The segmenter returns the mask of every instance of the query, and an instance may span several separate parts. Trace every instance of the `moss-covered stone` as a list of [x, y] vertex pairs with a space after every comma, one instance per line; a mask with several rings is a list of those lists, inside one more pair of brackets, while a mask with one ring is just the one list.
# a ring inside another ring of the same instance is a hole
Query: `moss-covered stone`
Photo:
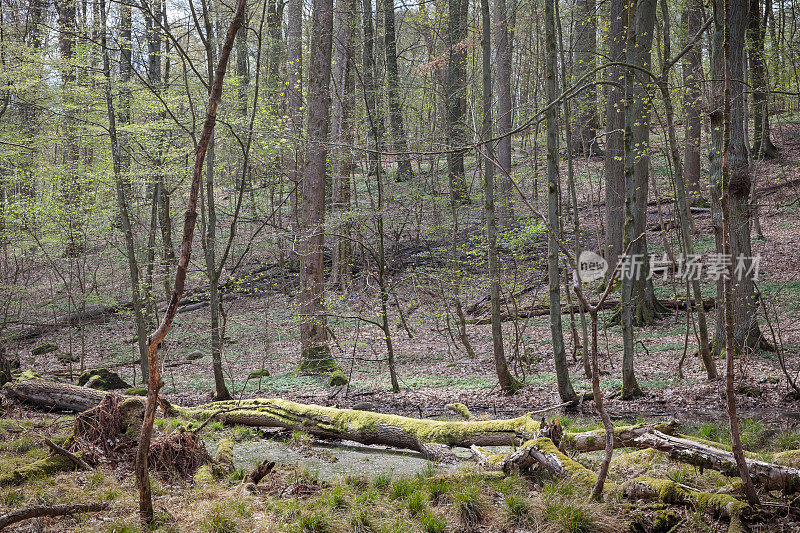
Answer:
[[763, 393], [762, 389], [756, 386], [747, 384], [741, 384], [737, 389], [737, 393], [749, 397], [760, 397]]
[[82, 373], [79, 377], [77, 384], [83, 386], [99, 390], [114, 390], [131, 388], [131, 385], [127, 383], [117, 374], [105, 368], [99, 368], [97, 369], [89, 370]]
[[64, 471], [74, 470], [76, 466], [69, 458], [60, 455], [46, 457], [38, 460], [28, 465], [15, 469], [8, 473], [0, 474], [0, 486], [18, 485], [37, 478], [52, 475]]
[[329, 386], [333, 387], [338, 386], [343, 386], [348, 383], [348, 379], [341, 370], [338, 369], [332, 373], [329, 378], [328, 382]]
[[132, 387], [126, 390], [125, 393], [126, 395], [135, 396], [147, 396], [148, 391], [147, 387], [138, 386], [136, 387]]
[[257, 380], [265, 377], [269, 377], [270, 373], [268, 369], [264, 368], [251, 372], [248, 376], [248, 380]]
[[119, 404], [120, 418], [120, 430], [122, 434], [134, 440], [138, 440], [142, 425], [145, 409], [145, 401], [140, 398], [136, 397], [134, 398], [128, 398], [124, 400]]
[[20, 382], [32, 379], [41, 379], [41, 375], [38, 373], [31, 370], [27, 370], [22, 372], [18, 375], [14, 381]]
[[31, 355], [36, 356], [42, 355], [56, 351], [59, 349], [57, 345], [53, 343], [45, 343], [36, 347], [31, 350]]
[[789, 450], [781, 452], [775, 454], [773, 458], [774, 462], [779, 465], [788, 466], [794, 468], [800, 468], [800, 450]]
[[189, 361], [193, 361], [201, 359], [207, 355], [206, 353], [200, 350], [195, 350], [186, 354], [186, 359]]

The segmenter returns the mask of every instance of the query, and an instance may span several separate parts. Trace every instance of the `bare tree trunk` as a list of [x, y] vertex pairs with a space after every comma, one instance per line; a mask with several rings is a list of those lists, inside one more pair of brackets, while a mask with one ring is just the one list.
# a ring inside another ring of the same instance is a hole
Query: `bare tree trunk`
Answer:
[[334, 177], [332, 196], [332, 209], [337, 225], [336, 233], [343, 236], [335, 238], [335, 243], [331, 273], [333, 283], [338, 284], [341, 290], [346, 290], [351, 282], [352, 259], [352, 245], [349, 236], [351, 224], [346, 220], [351, 198], [351, 175], [353, 167], [353, 160], [351, 146], [354, 141], [351, 118], [354, 101], [351, 65], [353, 61], [353, 41], [358, 4], [357, 0], [339, 0], [337, 4], [338, 24], [337, 36], [334, 43], [335, 59], [334, 86], [337, 92], [332, 115], [335, 159], [333, 163]]
[[[726, 23], [730, 28], [730, 56], [725, 59], [724, 66], [726, 75], [730, 69], [730, 139], [717, 139], [721, 148], [720, 155], [727, 154], [727, 160], [720, 156], [717, 175], [712, 172], [712, 189], [716, 191], [712, 196], [727, 197], [730, 233], [726, 235], [722, 218], [722, 204], [717, 204], [716, 222], [712, 217], [715, 228], [717, 251], [723, 258], [728, 258], [730, 275], [734, 280], [732, 290], [736, 305], [734, 311], [734, 338], [738, 352], [760, 348], [765, 340], [759, 328], [757, 319], [758, 299], [754, 283], [756, 265], [753, 260], [750, 233], [751, 223], [749, 155], [745, 119], [744, 46], [745, 33], [747, 25], [745, 5], [743, 14], [733, 4]], [[727, 342], [724, 306], [718, 306], [717, 310], [714, 346], [715, 354], [719, 354]], [[718, 299], [724, 290], [723, 275], [718, 282]], [[729, 237], [730, 253], [724, 254], [724, 239]], [[730, 180], [725, 182], [724, 171], [729, 172]]]
[[[519, 385], [509, 372], [503, 342], [500, 294], [500, 273], [497, 248], [497, 223], [495, 215], [494, 194], [494, 186], [495, 164], [491, 156], [493, 146], [489, 144], [484, 147], [483, 171], [484, 185], [484, 204], [490, 284], [491, 324], [493, 354], [496, 372], [501, 389], [507, 394], [513, 394]], [[483, 116], [482, 135], [484, 140], [492, 137], [492, 79], [491, 56], [491, 24], [489, 0], [481, 0], [482, 38], [482, 64]], [[504, 5], [504, 0], [498, 0], [495, 4], [497, 12], [501, 11], [497, 6], [501, 1]]]
[[148, 470], [148, 458], [159, 392], [163, 384], [160, 373], [157, 349], [169, 331], [183, 293], [187, 269], [190, 259], [197, 212], [197, 202], [202, 182], [202, 173], [204, 161], [209, 142], [215, 126], [217, 107], [221, 96], [224, 77], [236, 34], [242, 23], [246, 0], [239, 0], [221, 52], [209, 97], [208, 110], [197, 148], [187, 209], [185, 214], [181, 254], [176, 270], [172, 296], [159, 326], [148, 338], [148, 363], [149, 371], [147, 403], [138, 445], [134, 470], [140, 495], [139, 502], [139, 510], [142, 521], [149, 524], [153, 519], [152, 495]]
[[466, 144], [466, 94], [467, 90], [466, 71], [466, 47], [463, 43], [467, 37], [469, 0], [448, 0], [448, 37], [449, 55], [446, 90], [448, 115], [448, 142], [449, 150], [447, 155], [451, 205], [456, 206], [470, 204], [469, 192], [464, 165], [464, 151], [462, 147]]
[[[645, 73], [630, 67], [625, 72], [626, 97], [625, 120], [625, 216], [623, 245], [630, 250], [622, 275], [621, 319], [623, 334], [623, 379], [622, 394], [625, 399], [642, 394], [634, 374], [634, 355], [633, 326], [652, 323], [659, 314], [653, 293], [652, 280], [648, 279], [649, 265], [646, 241], [646, 217], [649, 177], [649, 97], [647, 87], [651, 80]], [[626, 54], [626, 61], [629, 65], [643, 69], [650, 69], [653, 34], [656, 14], [656, 0], [639, 0], [631, 3], [628, 12], [628, 34]]]
[[[573, 140], [573, 149], [576, 153], [584, 155], [603, 155], [596, 141], [596, 130], [598, 126], [597, 93], [593, 76], [584, 81], [590, 86], [576, 97], [573, 105], [575, 130], [576, 134]], [[575, 30], [575, 60], [576, 64], [575, 73], [576, 77], [581, 78], [592, 71], [596, 65], [597, 45], [596, 0], [577, 0], [578, 11]]]
[[[373, 21], [372, 0], [363, 0], [362, 4], [363, 46], [362, 69], [362, 79], [365, 95], [365, 105], [367, 114], [376, 127], [368, 127], [368, 136], [370, 140], [370, 146], [382, 146], [382, 139], [383, 123], [377, 107], [376, 71], [374, 46], [375, 36]], [[378, 164], [378, 154], [371, 149], [368, 153], [369, 168], [368, 175], [375, 175], [379, 173]]]
[[[558, 106], [550, 106], [546, 111], [547, 141], [548, 209], [548, 257], [547, 261], [549, 285], [550, 321], [555, 367], [560, 397], [565, 402], [575, 401], [576, 396], [569, 378], [569, 372], [564, 343], [561, 317], [560, 280], [558, 255], [559, 251], [557, 240], [560, 226], [559, 205], [558, 162], [559, 158], [558, 145]], [[556, 75], [557, 67], [556, 32], [555, 25], [554, 0], [546, 0], [544, 8], [545, 13], [545, 48], [546, 52], [545, 83], [546, 101], [551, 102], [555, 101], [558, 95]]]
[[[606, 137], [604, 166], [605, 182], [605, 222], [606, 230], [604, 256], [609, 264], [607, 281], [609, 283], [623, 249], [623, 238], [625, 183], [625, 151], [624, 147], [625, 109], [625, 89], [622, 81], [625, 69], [621, 66], [613, 66], [608, 68], [607, 82], [609, 82], [606, 109]], [[610, 23], [608, 37], [609, 61], [620, 62], [625, 60], [626, 32], [629, 3], [625, 0], [610, 0]]]
[[394, 151], [399, 155], [398, 166], [395, 180], [399, 182], [406, 181], [414, 177], [409, 156], [407, 152], [407, 142], [403, 122], [402, 107], [400, 101], [399, 74], [398, 72], [394, 0], [381, 0], [384, 14], [384, 44], [386, 60], [387, 90], [390, 124], [392, 132], [392, 142]]
[[300, 248], [301, 260], [301, 311], [302, 321], [300, 327], [302, 356], [299, 370], [304, 372], [317, 373], [337, 368], [337, 364], [330, 351], [327, 340], [327, 329], [324, 311], [324, 291], [325, 285], [323, 260], [326, 168], [327, 152], [326, 145], [329, 127], [332, 31], [333, 27], [333, 0], [314, 0], [309, 70], [308, 117], [306, 157], [302, 188], [302, 208], [303, 236]]
[[749, 42], [748, 52], [752, 91], [753, 119], [754, 128], [753, 137], [753, 157], [759, 159], [765, 158], [770, 159], [777, 157], [778, 153], [770, 138], [769, 99], [769, 87], [765, 53], [765, 38], [769, 12], [771, 8], [771, 0], [765, 0], [764, 16], [761, 15], [760, 0], [749, 0], [749, 20], [747, 32], [747, 38]]
[[288, 0], [286, 37], [287, 43], [287, 82], [288, 106], [293, 138], [292, 146], [293, 154], [293, 168], [289, 168], [289, 174], [294, 190], [292, 194], [293, 199], [292, 206], [293, 218], [299, 222], [299, 192], [304, 168], [302, 136], [303, 132], [303, 97], [302, 74], [303, 61], [302, 50], [302, 27], [303, 15], [302, 0]]
[[495, 36], [496, 62], [497, 122], [497, 131], [498, 139], [496, 152], [497, 156], [497, 161], [501, 169], [497, 185], [499, 200], [497, 217], [501, 224], [509, 222], [513, 217], [513, 210], [511, 200], [513, 193], [510, 179], [512, 168], [512, 139], [511, 135], [513, 116], [511, 89], [512, 61], [511, 38], [509, 27], [509, 16], [506, 0], [494, 0], [495, 18], [494, 32]]
[[[745, 133], [744, 113], [745, 109], [743, 76], [744, 72], [744, 43], [747, 24], [747, 0], [724, 0], [724, 36], [723, 45], [725, 65], [724, 88], [724, 148], [722, 171], [722, 196], [721, 200], [723, 253], [731, 257], [737, 250], [742, 230], [734, 231], [730, 226], [745, 223], [746, 244], [749, 245], [749, 225], [746, 212], [750, 187], [749, 179], [747, 139]], [[750, 505], [757, 506], [759, 502], [749, 474], [741, 443], [734, 385], [734, 361], [739, 350], [735, 333], [736, 321], [733, 299], [735, 295], [730, 276], [723, 276], [724, 303], [723, 307], [726, 354], [726, 404], [730, 427], [731, 447], [743, 484], [744, 492]], [[749, 304], [740, 300], [737, 304], [746, 308], [754, 306], [755, 301]], [[737, 285], [741, 285], [746, 280], [737, 280]], [[745, 206], [745, 214], [738, 210]], [[720, 10], [716, 1], [715, 9]]]
[[[686, 201], [691, 205], [696, 205], [702, 198], [702, 188], [700, 182], [701, 165], [700, 152], [702, 129], [701, 109], [702, 103], [702, 94], [700, 90], [700, 83], [702, 79], [702, 52], [700, 46], [696, 46], [684, 55], [683, 73], [684, 83], [686, 87], [683, 105], [686, 111], [686, 134], [684, 152], [684, 180], [687, 193]], [[686, 15], [686, 37], [687, 41], [695, 36], [700, 29], [702, 14], [702, 5], [701, 0], [687, 0]]]

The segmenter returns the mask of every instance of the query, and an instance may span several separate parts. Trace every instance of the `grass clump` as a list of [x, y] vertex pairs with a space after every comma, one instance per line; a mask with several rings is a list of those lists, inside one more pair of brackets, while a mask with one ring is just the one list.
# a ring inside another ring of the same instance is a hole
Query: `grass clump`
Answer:
[[200, 525], [201, 530], [211, 533], [235, 533], [242, 529], [241, 518], [248, 513], [244, 508], [242, 503], [233, 505], [219, 504], [214, 505], [208, 512]]
[[374, 478], [372, 482], [373, 487], [380, 492], [386, 492], [392, 485], [392, 480], [390, 474], [383, 472], [385, 473], [381, 473]]
[[438, 479], [428, 481], [428, 489], [430, 500], [434, 505], [440, 505], [446, 496], [452, 489], [451, 485], [448, 481], [439, 479]]
[[364, 509], [360, 509], [349, 518], [348, 523], [349, 526], [354, 533], [372, 533], [376, 530], [372, 520], [368, 512]]
[[509, 495], [505, 500], [505, 513], [508, 521], [513, 524], [522, 524], [526, 522], [529, 517], [531, 506], [527, 498], [523, 496]]
[[414, 487], [411, 481], [405, 479], [401, 479], [394, 482], [391, 486], [389, 493], [391, 499], [396, 500], [407, 500], [411, 495], [414, 491]]
[[471, 530], [475, 528], [485, 520], [485, 506], [478, 486], [472, 485], [467, 486], [460, 486], [451, 491], [451, 497], [457, 510], [460, 522], [465, 530]]
[[422, 529], [425, 533], [445, 533], [447, 526], [447, 521], [443, 518], [429, 511], [426, 511], [420, 515], [420, 521]]
[[313, 510], [307, 512], [301, 513], [296, 524], [296, 530], [301, 533], [333, 533], [334, 529], [331, 525], [331, 517], [326, 512], [319, 510]]
[[407, 500], [407, 507], [409, 512], [412, 516], [416, 516], [426, 509], [426, 504], [425, 499], [420, 491], [415, 491]]

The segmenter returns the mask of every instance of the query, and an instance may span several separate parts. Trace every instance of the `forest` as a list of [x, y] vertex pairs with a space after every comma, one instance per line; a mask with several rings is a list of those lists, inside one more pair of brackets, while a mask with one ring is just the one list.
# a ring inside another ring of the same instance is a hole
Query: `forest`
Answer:
[[201, 0], [0, 0], [0, 530], [130, 532], [493, 532], [634, 533], [800, 531], [800, 25], [796, 0]]

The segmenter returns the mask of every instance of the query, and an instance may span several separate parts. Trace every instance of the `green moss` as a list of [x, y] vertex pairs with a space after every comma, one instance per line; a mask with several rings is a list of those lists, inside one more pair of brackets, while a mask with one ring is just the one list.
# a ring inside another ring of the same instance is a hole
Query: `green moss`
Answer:
[[337, 362], [330, 352], [330, 348], [326, 345], [306, 348], [302, 352], [302, 359], [297, 368], [297, 373], [303, 375], [314, 375], [327, 373], [336, 371], [339, 367]]
[[74, 463], [68, 458], [60, 455], [49, 456], [22, 467], [16, 469], [10, 472], [0, 475], [0, 486], [17, 485], [36, 478], [52, 475], [59, 472], [73, 470], [76, 468]]
[[41, 379], [41, 375], [38, 373], [30, 370], [26, 370], [21, 373], [17, 377], [15, 381], [20, 382], [32, 379]]
[[214, 476], [211, 465], [203, 465], [196, 471], [193, 477], [194, 483], [200, 485], [210, 483], [214, 480]]
[[[543, 452], [557, 457], [559, 461], [566, 471], [569, 478], [584, 484], [593, 485], [597, 480], [597, 475], [579, 463], [571, 459], [561, 452], [549, 438], [544, 437], [540, 437], [532, 441], [529, 441], [522, 445], [534, 447]], [[612, 484], [607, 481], [606, 485], [609, 489]]]
[[516, 434], [533, 435], [539, 430], [540, 423], [527, 416], [504, 420], [452, 421], [423, 420], [395, 415], [327, 407], [310, 404], [302, 404], [280, 399], [255, 399], [251, 400], [217, 402], [194, 408], [175, 407], [179, 414], [192, 419], [203, 420], [218, 410], [234, 407], [242, 409], [230, 414], [232, 420], [247, 418], [271, 418], [292, 427], [301, 428], [312, 419], [318, 428], [346, 432], [375, 432], [376, 423], [398, 427], [425, 443], [434, 443], [452, 446], [461, 444], [471, 435], [482, 433], [509, 433], [509, 445]]
[[681, 487], [678, 483], [671, 480], [641, 476], [635, 479], [632, 483], [640, 483], [657, 492], [660, 502], [674, 504], [691, 503], [700, 509], [717, 514], [724, 513], [732, 517], [738, 515], [749, 506], [745, 503], [730, 495], [698, 491], [690, 491]]
[[58, 350], [58, 346], [53, 343], [45, 343], [36, 347], [31, 350], [31, 355], [36, 356], [42, 355], [53, 352]]
[[446, 408], [462, 417], [463, 419], [467, 420], [471, 420], [475, 418], [470, 411], [464, 404], [460, 403], [450, 403], [446, 405]]
[[790, 450], [782, 452], [776, 453], [773, 458], [774, 462], [777, 464], [794, 468], [800, 468], [800, 450]]
[[139, 386], [137, 387], [132, 387], [126, 390], [125, 393], [126, 395], [137, 396], [146, 396], [148, 392], [148, 388]]
[[348, 383], [348, 379], [340, 369], [336, 369], [330, 376], [328, 382], [329, 386], [333, 387], [346, 385]]
[[251, 372], [248, 376], [248, 380], [257, 380], [264, 377], [269, 377], [270, 373], [268, 369], [264, 368]]

